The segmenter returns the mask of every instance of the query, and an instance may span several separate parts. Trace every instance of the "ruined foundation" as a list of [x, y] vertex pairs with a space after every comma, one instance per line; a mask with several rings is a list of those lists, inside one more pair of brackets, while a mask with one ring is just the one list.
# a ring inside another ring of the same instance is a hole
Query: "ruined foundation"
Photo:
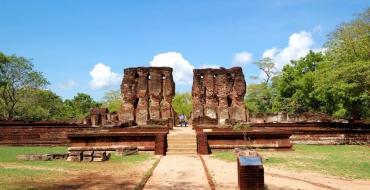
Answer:
[[107, 124], [108, 120], [108, 118], [109, 112], [107, 108], [93, 108], [91, 109], [90, 110], [90, 117], [91, 125], [94, 126], [104, 125]]
[[168, 67], [138, 67], [136, 68], [128, 68], [124, 70], [124, 77], [121, 86], [121, 93], [123, 96], [123, 104], [119, 116], [119, 120], [124, 123], [133, 122], [139, 125], [151, 125], [155, 124], [162, 125], [165, 123], [169, 127], [173, 127], [174, 115], [172, 107], [172, 100], [175, 94], [175, 86], [172, 74], [172, 68]]
[[246, 115], [246, 109], [244, 103], [244, 98], [246, 91], [246, 84], [242, 70], [240, 67], [234, 67], [229, 69], [222, 68], [218, 69], [194, 69], [192, 92], [193, 111], [192, 114], [193, 125], [204, 124], [223, 125], [247, 120]]

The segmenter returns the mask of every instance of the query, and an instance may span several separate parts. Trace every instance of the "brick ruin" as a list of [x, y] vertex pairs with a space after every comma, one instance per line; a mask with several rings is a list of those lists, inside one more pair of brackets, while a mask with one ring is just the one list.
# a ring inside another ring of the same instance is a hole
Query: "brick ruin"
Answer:
[[91, 125], [94, 126], [103, 125], [107, 124], [109, 112], [107, 108], [93, 108], [91, 109], [90, 110], [90, 117]]
[[172, 74], [172, 68], [168, 67], [139, 67], [135, 68], [128, 68], [124, 70], [124, 77], [121, 86], [121, 93], [123, 97], [123, 104], [119, 116], [119, 120], [122, 122], [133, 122], [139, 125], [157, 124], [162, 126], [165, 122], [169, 127], [173, 127], [174, 115], [172, 107], [172, 100], [175, 94], [175, 86]]
[[223, 125], [232, 123], [238, 121], [247, 121], [246, 112], [246, 108], [244, 104], [244, 98], [246, 91], [246, 84], [242, 70], [240, 67], [234, 67], [229, 69], [222, 68], [218, 69], [194, 69], [192, 92], [192, 98], [193, 106], [192, 117], [194, 125], [201, 124]]

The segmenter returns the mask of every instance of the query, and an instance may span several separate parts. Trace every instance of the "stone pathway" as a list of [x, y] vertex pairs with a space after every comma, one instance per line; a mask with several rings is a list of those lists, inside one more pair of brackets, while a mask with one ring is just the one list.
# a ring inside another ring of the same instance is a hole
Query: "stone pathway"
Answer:
[[[202, 190], [206, 190], [210, 189], [208, 182], [201, 160], [197, 154], [196, 151], [195, 132], [190, 127], [182, 128], [176, 127], [170, 132], [169, 136], [171, 140], [171, 143], [169, 143], [170, 154], [162, 157], [159, 163], [155, 169], [152, 176], [149, 179], [144, 187], [145, 190], [161, 190], [165, 189], [184, 190], [193, 189]], [[180, 145], [184, 142], [183, 146]]]
[[169, 155], [161, 158], [161, 160], [156, 168], [144, 187], [144, 190], [161, 190], [165, 189], [167, 190], [171, 189], [182, 190], [194, 189], [201, 190], [206, 190], [210, 189], [205, 172], [202, 165], [200, 158], [196, 155]]

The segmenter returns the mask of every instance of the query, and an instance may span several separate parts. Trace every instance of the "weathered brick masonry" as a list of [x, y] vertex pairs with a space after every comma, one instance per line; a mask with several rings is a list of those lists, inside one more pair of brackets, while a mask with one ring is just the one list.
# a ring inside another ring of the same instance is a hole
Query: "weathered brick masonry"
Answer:
[[166, 142], [165, 140], [168, 132], [129, 132], [101, 132], [97, 133], [89, 132], [85, 132], [71, 133], [67, 135], [70, 140], [70, 148], [74, 148], [79, 147], [79, 148], [92, 147], [108, 147], [131, 146], [137, 146], [141, 150], [154, 150], [155, 154], [160, 155], [165, 155], [166, 149]]
[[249, 146], [257, 148], [268, 149], [289, 150], [292, 146], [289, 139], [291, 132], [269, 130], [257, 131], [259, 130], [251, 131], [247, 131], [246, 134], [248, 140], [244, 141], [244, 133], [230, 130], [214, 131], [209, 131], [205, 132], [197, 130], [198, 154], [210, 154], [212, 149], [233, 149], [239, 147]]
[[121, 93], [123, 97], [123, 104], [119, 116], [119, 120], [123, 122], [131, 122], [133, 121], [139, 125], [156, 124], [163, 124], [163, 121], [172, 128], [174, 121], [174, 114], [172, 106], [172, 100], [175, 94], [175, 86], [172, 75], [172, 68], [168, 67], [138, 67], [136, 68], [128, 68], [124, 70], [124, 77], [121, 86]]
[[[252, 146], [262, 148], [286, 149], [288, 144], [283, 134], [292, 134], [289, 139], [291, 144], [325, 144], [329, 145], [348, 144], [370, 144], [370, 124], [358, 123], [353, 124], [349, 123], [261, 123], [259, 124], [252, 124], [247, 133], [247, 134], [251, 139]], [[220, 148], [225, 149], [230, 148], [228, 149], [244, 146], [243, 133], [234, 131], [230, 127], [226, 128], [221, 128], [210, 125], [198, 125], [195, 129], [197, 133], [198, 143], [198, 152], [201, 154], [208, 154], [212, 149], [216, 149]]]
[[204, 124], [215, 124], [224, 125], [231, 121], [246, 121], [246, 109], [244, 103], [244, 98], [246, 90], [246, 84], [242, 70], [240, 67], [234, 67], [230, 69], [221, 68], [219, 69], [194, 69], [193, 72], [192, 99], [193, 107], [192, 115], [193, 125]]
[[[86, 138], [81, 138], [81, 141], [85, 139], [87, 143], [96, 142], [91, 145], [104, 146], [110, 141], [116, 143], [123, 146], [138, 146], [140, 150], [148, 150], [155, 151], [156, 154], [164, 154], [166, 146], [166, 135], [168, 132], [168, 128], [159, 127], [145, 128], [93, 128], [89, 126], [64, 123], [54, 123], [50, 122], [38, 123], [14, 122], [16, 123], [4, 122], [0, 122], [0, 145], [58, 145], [63, 146], [71, 144], [71, 140], [67, 137], [70, 133], [73, 137], [73, 134], [93, 134], [97, 135], [90, 140]], [[107, 137], [103, 136], [112, 133], [114, 137], [112, 141]], [[101, 136], [101, 138], [97, 138], [95, 137]]]

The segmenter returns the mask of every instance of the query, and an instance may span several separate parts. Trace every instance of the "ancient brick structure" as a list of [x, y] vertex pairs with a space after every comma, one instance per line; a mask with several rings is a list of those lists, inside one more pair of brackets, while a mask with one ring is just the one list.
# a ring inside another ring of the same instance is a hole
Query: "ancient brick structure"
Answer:
[[216, 124], [222, 125], [226, 124], [230, 121], [246, 121], [246, 109], [244, 103], [244, 98], [246, 90], [246, 84], [242, 70], [240, 67], [234, 67], [230, 69], [221, 68], [219, 69], [194, 69], [192, 92], [193, 110], [192, 114], [193, 124]]
[[135, 68], [128, 68], [124, 70], [124, 77], [121, 86], [121, 91], [123, 98], [123, 103], [120, 114], [120, 121], [125, 122], [135, 121], [139, 125], [146, 125], [149, 123], [163, 123], [165, 120], [171, 127], [173, 123], [173, 118], [172, 100], [175, 94], [175, 86], [172, 75], [172, 68], [168, 67], [139, 67]]
[[109, 112], [107, 108], [92, 108], [91, 110], [90, 108], [90, 113], [91, 125], [94, 126], [104, 125], [107, 124], [108, 120], [108, 116]]

